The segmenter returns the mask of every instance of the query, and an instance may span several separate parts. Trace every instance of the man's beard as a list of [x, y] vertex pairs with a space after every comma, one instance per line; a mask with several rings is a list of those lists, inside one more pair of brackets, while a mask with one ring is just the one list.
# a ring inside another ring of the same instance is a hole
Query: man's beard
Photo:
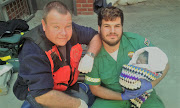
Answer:
[[[110, 46], [114, 46], [118, 44], [120, 42], [122, 35], [123, 34], [120, 34], [120, 38], [119, 36], [118, 39], [117, 40], [112, 42], [107, 40], [108, 39], [103, 38], [105, 37], [101, 35], [103, 34], [100, 33], [100, 36], [102, 40], [103, 41]], [[119, 35], [115, 34], [116, 35], [118, 36]], [[106, 36], [108, 36], [107, 34]]]

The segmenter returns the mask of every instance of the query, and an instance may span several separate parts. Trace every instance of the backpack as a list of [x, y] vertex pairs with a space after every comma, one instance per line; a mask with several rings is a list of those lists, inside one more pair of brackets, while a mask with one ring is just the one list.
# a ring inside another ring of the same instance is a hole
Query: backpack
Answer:
[[29, 27], [26, 22], [26, 21], [19, 19], [12, 19], [14, 20], [10, 20], [6, 22], [4, 21], [0, 21], [0, 38], [5, 37], [11, 36], [17, 32], [18, 32], [18, 33], [27, 31], [29, 28]]

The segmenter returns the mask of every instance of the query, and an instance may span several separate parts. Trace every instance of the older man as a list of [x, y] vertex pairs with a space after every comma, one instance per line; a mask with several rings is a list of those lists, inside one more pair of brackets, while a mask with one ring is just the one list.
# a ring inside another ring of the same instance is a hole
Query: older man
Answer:
[[[44, 15], [42, 20], [42, 24], [36, 27], [30, 31], [23, 37], [21, 41], [23, 45], [20, 50], [19, 57], [20, 65], [18, 78], [14, 86], [14, 93], [18, 99], [22, 100], [26, 99], [34, 107], [42, 107], [65, 108], [87, 108], [85, 101], [87, 102], [87, 99], [84, 99], [84, 95], [76, 82], [80, 71], [85, 73], [90, 72], [93, 64], [94, 57], [98, 52], [101, 46], [101, 41], [96, 31], [90, 28], [77, 25], [78, 24], [73, 23], [69, 9], [64, 4], [59, 1], [52, 1], [45, 6], [44, 11]], [[86, 55], [81, 59], [82, 48], [80, 44], [89, 44], [89, 48]], [[80, 58], [82, 62], [79, 64]], [[79, 66], [79, 71], [78, 70], [78, 64]]]

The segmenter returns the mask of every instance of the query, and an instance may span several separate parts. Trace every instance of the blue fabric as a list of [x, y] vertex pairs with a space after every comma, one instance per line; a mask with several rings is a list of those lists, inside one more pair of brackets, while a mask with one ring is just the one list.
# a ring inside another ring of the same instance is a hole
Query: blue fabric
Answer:
[[21, 107], [22, 108], [43, 108], [43, 106], [42, 106], [35, 101], [34, 97], [31, 96], [33, 95], [28, 94], [26, 98], [26, 102], [25, 100]]
[[24, 102], [21, 107], [22, 108], [34, 108], [32, 107], [31, 106], [28, 101], [24, 101]]
[[52, 90], [53, 86], [53, 81], [52, 74], [51, 70], [50, 63], [45, 53], [34, 43], [28, 40], [24, 43], [24, 44], [23, 48], [19, 55], [19, 61], [20, 65], [19, 72], [19, 77], [20, 75], [28, 86], [30, 91], [29, 90], [30, 94], [34, 97], [39, 96], [51, 90]]
[[79, 83], [79, 85], [87, 94], [89, 99], [88, 106], [90, 108], [94, 102], [96, 98], [92, 93], [89, 87], [90, 86], [84, 83]]
[[32, 108], [28, 101], [24, 101], [24, 102], [21, 107], [22, 108]]

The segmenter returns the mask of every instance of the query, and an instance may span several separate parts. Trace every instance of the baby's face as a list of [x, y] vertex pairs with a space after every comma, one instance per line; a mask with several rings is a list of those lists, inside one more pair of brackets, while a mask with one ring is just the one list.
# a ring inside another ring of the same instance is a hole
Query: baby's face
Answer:
[[148, 52], [144, 51], [146, 52], [141, 53], [138, 58], [136, 62], [136, 64], [148, 64]]
[[136, 64], [147, 64], [147, 58], [143, 56], [139, 56], [136, 62]]
[[136, 61], [136, 64], [133, 64], [136, 66], [144, 69], [147, 70], [146, 66], [148, 66], [145, 64], [148, 64], [148, 52], [146, 51], [140, 54], [139, 55], [139, 56]]

